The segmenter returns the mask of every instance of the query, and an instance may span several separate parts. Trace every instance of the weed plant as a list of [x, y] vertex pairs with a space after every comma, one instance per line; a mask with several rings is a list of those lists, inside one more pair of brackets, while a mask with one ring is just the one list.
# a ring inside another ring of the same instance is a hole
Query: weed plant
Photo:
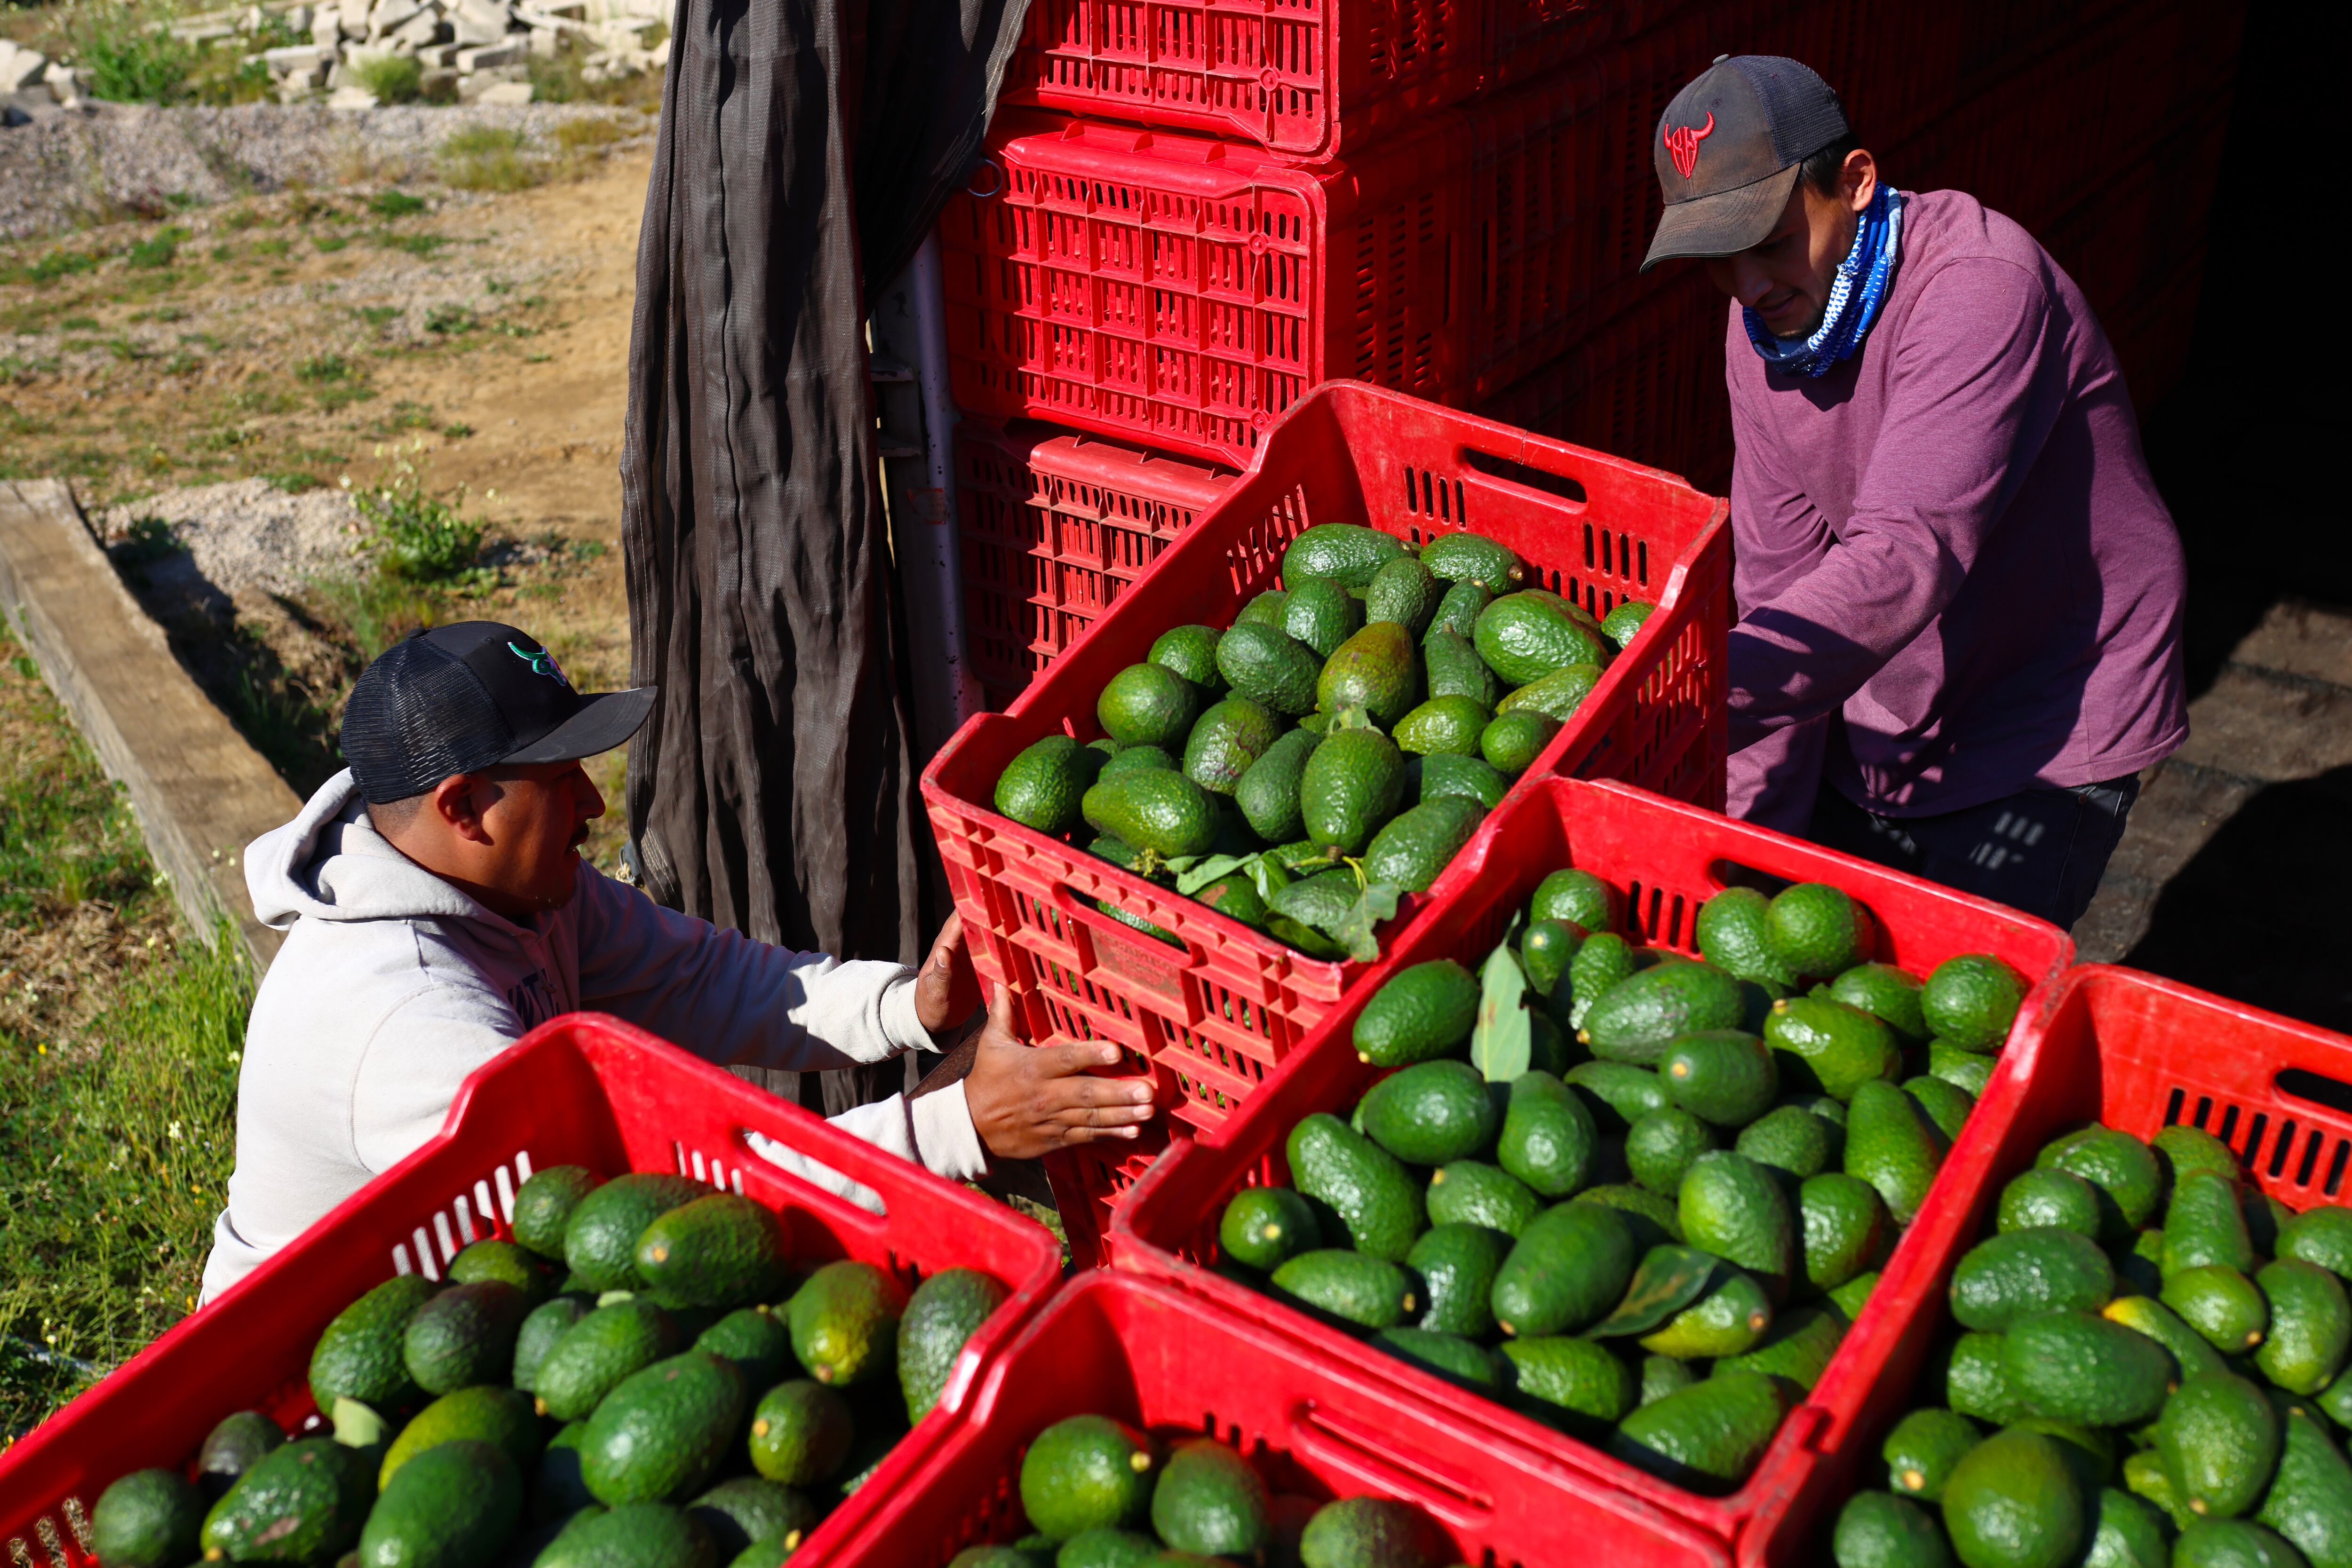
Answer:
[[373, 531], [378, 572], [415, 584], [475, 584], [484, 526], [460, 515], [465, 494], [462, 486], [445, 498], [427, 492], [418, 458], [425, 447], [421, 436], [407, 448], [395, 451], [383, 479], [376, 486], [354, 493], [354, 503]]

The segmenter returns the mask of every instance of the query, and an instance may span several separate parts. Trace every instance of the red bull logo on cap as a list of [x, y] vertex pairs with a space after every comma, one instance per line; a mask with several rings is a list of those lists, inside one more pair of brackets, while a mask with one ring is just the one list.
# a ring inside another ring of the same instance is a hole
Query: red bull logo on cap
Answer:
[[1665, 127], [1663, 131], [1664, 143], [1678, 173], [1687, 182], [1694, 176], [1698, 143], [1711, 134], [1714, 127], [1711, 110], [1701, 127]]

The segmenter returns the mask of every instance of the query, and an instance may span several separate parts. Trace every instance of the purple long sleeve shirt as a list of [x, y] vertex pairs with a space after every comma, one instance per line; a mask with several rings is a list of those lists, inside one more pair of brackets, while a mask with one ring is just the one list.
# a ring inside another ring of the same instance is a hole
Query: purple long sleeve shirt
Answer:
[[1817, 381], [1769, 371], [1748, 342], [1736, 303], [1727, 322], [1727, 378], [1737, 448], [1731, 497], [1739, 623], [1730, 637], [1731, 812], [1801, 831], [1819, 779], [1882, 815], [1908, 818], [1964, 809], [2029, 788], [2087, 784], [2127, 775], [2171, 753], [2187, 737], [2181, 650], [2184, 567], [2177, 532], [2149, 476], [2116, 356], [2080, 290], [2023, 228], [1959, 192], [1907, 196], [1896, 272], [1879, 319], [1858, 353]]

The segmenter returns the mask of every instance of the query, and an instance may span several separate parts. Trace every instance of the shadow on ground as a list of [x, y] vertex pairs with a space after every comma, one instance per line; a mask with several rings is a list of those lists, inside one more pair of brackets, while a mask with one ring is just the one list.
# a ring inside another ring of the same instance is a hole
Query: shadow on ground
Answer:
[[2352, 877], [2352, 768], [2336, 768], [2316, 777], [2268, 785], [2251, 797], [2168, 883], [2155, 904], [2148, 931], [2123, 959], [2131, 966], [2342, 1031], [2352, 1027], [2352, 908], [2344, 893]]

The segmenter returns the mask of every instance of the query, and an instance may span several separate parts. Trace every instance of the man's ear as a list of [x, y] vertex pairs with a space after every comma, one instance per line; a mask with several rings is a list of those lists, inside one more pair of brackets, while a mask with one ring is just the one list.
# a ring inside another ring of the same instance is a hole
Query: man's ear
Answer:
[[1857, 148], [1848, 152], [1842, 166], [1842, 185], [1846, 204], [1852, 211], [1858, 213], [1867, 207], [1874, 195], [1879, 176], [1874, 155], [1866, 149]]
[[489, 840], [480, 815], [483, 803], [478, 797], [478, 789], [483, 780], [474, 775], [453, 775], [444, 779], [431, 792], [430, 808], [458, 837], [471, 843], [488, 843]]

